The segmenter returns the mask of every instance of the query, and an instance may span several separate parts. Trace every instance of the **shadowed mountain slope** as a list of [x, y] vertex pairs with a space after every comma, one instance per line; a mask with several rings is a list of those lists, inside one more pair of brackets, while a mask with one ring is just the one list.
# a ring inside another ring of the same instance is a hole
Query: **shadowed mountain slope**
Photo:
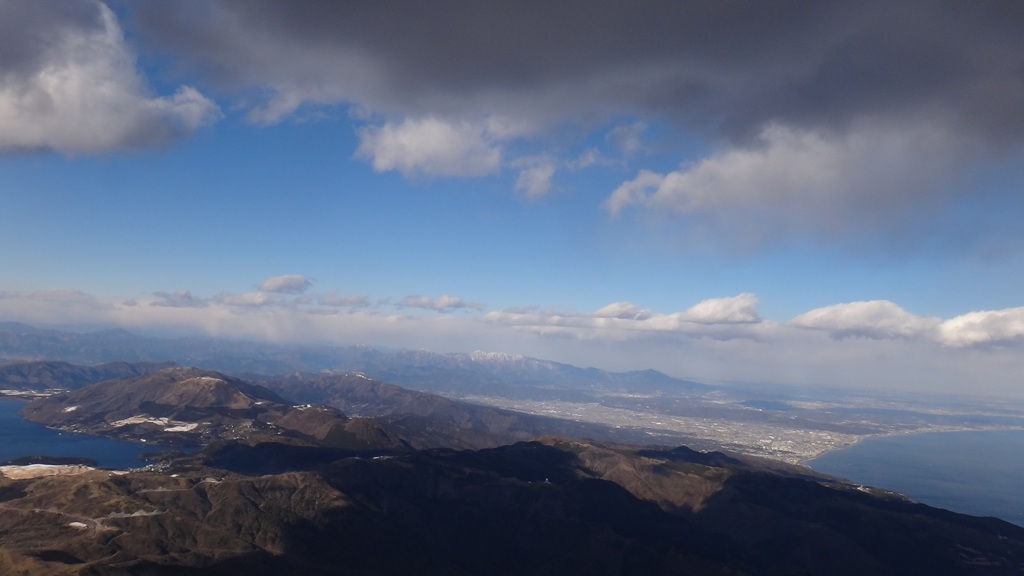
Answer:
[[[286, 472], [245, 471], [225, 462], [234, 471], [209, 466], [210, 452], [180, 459], [163, 472], [134, 472], [120, 476], [101, 472], [18, 481], [0, 480], [0, 573], [47, 574], [377, 574], [701, 575], [862, 574], [1011, 575], [1024, 571], [1024, 529], [993, 519], [971, 518], [888, 497], [874, 496], [842, 483], [822, 483], [777, 475], [747, 465], [713, 464], [682, 451], [661, 451], [554, 438], [479, 451], [427, 450], [374, 458], [328, 456]], [[306, 447], [328, 455], [329, 448]]]

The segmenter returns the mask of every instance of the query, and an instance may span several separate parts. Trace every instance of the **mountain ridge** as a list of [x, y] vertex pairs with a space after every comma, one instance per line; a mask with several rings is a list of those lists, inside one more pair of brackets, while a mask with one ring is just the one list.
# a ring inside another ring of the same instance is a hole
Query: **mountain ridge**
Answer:
[[706, 385], [673, 377], [651, 370], [612, 372], [500, 352], [481, 352], [441, 354], [422, 350], [385, 351], [367, 346], [293, 346], [195, 337], [177, 338], [158, 338], [139, 336], [121, 329], [84, 333], [35, 328], [24, 324], [0, 322], [0, 359], [19, 360], [54, 360], [84, 364], [112, 362], [174, 362], [233, 374], [266, 376], [326, 370], [361, 372], [379, 380], [400, 382], [406, 387], [430, 392], [469, 393], [488, 391], [492, 393], [542, 399], [563, 397], [578, 399], [598, 391], [625, 390], [640, 392], [684, 392], [712, 389]]

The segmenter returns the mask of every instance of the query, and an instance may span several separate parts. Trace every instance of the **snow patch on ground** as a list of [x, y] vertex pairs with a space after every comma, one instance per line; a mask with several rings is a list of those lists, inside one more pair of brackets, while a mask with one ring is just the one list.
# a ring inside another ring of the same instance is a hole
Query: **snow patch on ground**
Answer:
[[5, 466], [0, 466], [0, 474], [10, 479], [27, 479], [48, 476], [66, 475], [79, 474], [94, 470], [96, 468], [80, 465], [61, 465], [39, 464], [29, 464], [31, 465], [17, 466], [13, 465]]
[[226, 382], [222, 379], [208, 376], [196, 376], [198, 377], [189, 378], [180, 382], [183, 384], [191, 383], [196, 384], [216, 384]]
[[166, 417], [160, 417], [156, 418], [146, 415], [138, 415], [112, 422], [111, 421], [110, 426], [115, 427], [147, 423], [151, 423], [164, 427], [164, 432], [188, 432], [198, 428], [198, 423], [172, 420]]

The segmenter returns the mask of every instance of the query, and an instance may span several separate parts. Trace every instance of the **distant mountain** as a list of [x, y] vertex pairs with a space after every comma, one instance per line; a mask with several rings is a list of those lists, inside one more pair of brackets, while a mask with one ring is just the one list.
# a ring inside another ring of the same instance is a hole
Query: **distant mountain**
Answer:
[[682, 394], [709, 391], [711, 387], [694, 382], [673, 378], [653, 370], [622, 372], [612, 372], [591, 368], [581, 368], [566, 364], [517, 355], [484, 352], [441, 354], [424, 351], [409, 351], [387, 352], [360, 350], [360, 354], [347, 356], [343, 365], [346, 370], [359, 371], [378, 379], [399, 383], [407, 387], [434, 392], [463, 395], [481, 394], [523, 399], [585, 401], [595, 394], [613, 392]]
[[[261, 384], [283, 396], [294, 400], [331, 406], [351, 416], [361, 416], [385, 421], [411, 442], [420, 447], [487, 448], [548, 435], [592, 438], [607, 441], [645, 443], [653, 440], [647, 431], [613, 427], [521, 413], [449, 399], [435, 394], [412, 390], [368, 377], [360, 373], [308, 374], [300, 373], [263, 380]], [[667, 435], [660, 442], [681, 441], [681, 437], [669, 439]]]
[[503, 353], [438, 354], [426, 351], [385, 351], [363, 346], [293, 346], [199, 338], [160, 339], [137, 336], [123, 330], [109, 330], [87, 333], [39, 329], [16, 323], [0, 323], [0, 360], [52, 360], [89, 364], [120, 361], [133, 362], [172, 362], [249, 377], [329, 370], [362, 373], [375, 379], [396, 383], [408, 388], [444, 394], [467, 395], [479, 394], [521, 399], [586, 401], [596, 394], [611, 392], [660, 393], [675, 395], [707, 392], [711, 387], [690, 381], [674, 378], [653, 370], [612, 372]]
[[1024, 573], [1024, 529], [998, 520], [958, 515], [840, 483], [790, 477], [718, 456], [681, 450], [663, 451], [554, 438], [479, 451], [425, 450], [373, 458], [339, 457], [328, 448], [283, 446], [276, 443], [220, 444], [169, 463], [167, 469], [114, 475], [99, 471], [27, 480], [0, 480], [0, 574], [63, 574], [324, 575], [488, 574], [493, 575], [733, 575], [829, 574], [838, 576], [923, 574], [1008, 576]]
[[167, 445], [202, 444], [225, 439], [244, 439], [251, 442], [263, 439], [288, 439], [302, 443], [355, 448], [405, 448], [404, 444], [378, 425], [351, 419], [334, 409], [323, 406], [296, 405], [265, 388], [216, 372], [192, 368], [165, 368], [147, 376], [106, 381], [30, 402], [21, 412], [26, 419], [64, 430]]
[[115, 362], [93, 366], [79, 365], [56, 361], [21, 361], [0, 365], [0, 389], [6, 389], [24, 391], [43, 391], [49, 389], [75, 389], [98, 382], [121, 378], [144, 376], [172, 366], [169, 362], [160, 363], [144, 362], [129, 363], [125, 362]]

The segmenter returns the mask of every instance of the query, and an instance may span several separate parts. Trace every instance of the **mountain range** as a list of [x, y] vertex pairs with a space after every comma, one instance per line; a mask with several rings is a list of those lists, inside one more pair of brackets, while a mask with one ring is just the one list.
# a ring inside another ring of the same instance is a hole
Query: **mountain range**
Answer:
[[379, 380], [402, 383], [404, 387], [436, 393], [470, 394], [483, 392], [513, 398], [583, 400], [598, 392], [650, 393], [660, 391], [678, 394], [711, 389], [699, 383], [671, 377], [653, 370], [612, 372], [509, 354], [488, 352], [441, 354], [426, 351], [382, 350], [365, 346], [289, 346], [267, 343], [232, 341], [204, 338], [153, 338], [140, 336], [118, 329], [82, 333], [51, 329], [41, 329], [18, 323], [0, 323], [0, 361], [54, 360], [90, 365], [114, 362], [170, 362], [256, 378], [300, 372], [314, 373], [323, 371], [358, 372]]

